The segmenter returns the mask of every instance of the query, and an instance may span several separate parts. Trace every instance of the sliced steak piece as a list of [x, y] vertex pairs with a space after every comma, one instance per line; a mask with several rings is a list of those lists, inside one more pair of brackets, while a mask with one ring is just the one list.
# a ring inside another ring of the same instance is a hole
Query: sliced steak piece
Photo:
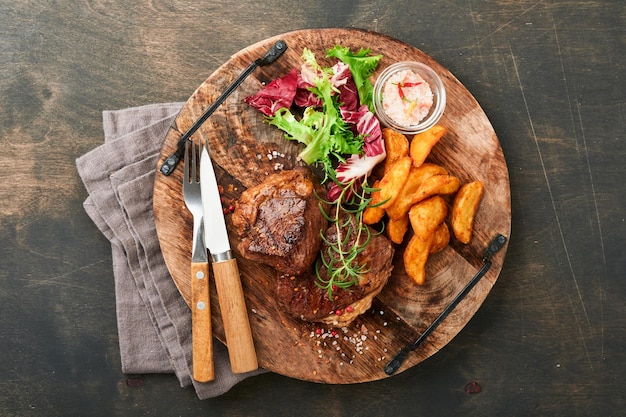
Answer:
[[[233, 225], [241, 240], [238, 249], [245, 258], [269, 265], [283, 273], [298, 275], [310, 268], [318, 254], [322, 243], [321, 231], [326, 229], [328, 221], [320, 209], [320, 197], [326, 197], [326, 192], [309, 168], [299, 167], [292, 170], [282, 171], [271, 175], [262, 183], [243, 192], [236, 203], [232, 218]], [[327, 207], [323, 204], [322, 208], [327, 211]]]
[[[383, 235], [376, 235], [372, 233], [369, 244], [356, 258], [357, 262], [365, 266], [364, 271], [359, 280], [359, 285], [354, 285], [345, 289], [338, 288], [333, 291], [333, 300], [330, 300], [326, 290], [316, 284], [318, 278], [313, 268], [305, 274], [299, 276], [279, 273], [276, 290], [276, 298], [280, 308], [297, 318], [307, 321], [316, 322], [323, 322], [330, 325], [343, 326], [348, 324], [361, 314], [371, 307], [372, 299], [378, 295], [389, 279], [393, 268], [392, 261], [394, 250], [392, 243]], [[326, 238], [331, 242], [337, 242], [337, 233], [335, 225], [330, 225], [326, 232]], [[321, 277], [327, 280], [328, 270], [321, 264], [319, 271]], [[326, 250], [327, 244], [323, 243], [322, 251]], [[350, 239], [349, 244], [354, 245], [354, 239]]]

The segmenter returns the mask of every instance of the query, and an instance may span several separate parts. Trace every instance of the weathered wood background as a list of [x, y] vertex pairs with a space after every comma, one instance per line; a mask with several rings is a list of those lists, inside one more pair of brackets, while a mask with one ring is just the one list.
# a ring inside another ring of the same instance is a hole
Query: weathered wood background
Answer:
[[[0, 408], [5, 416], [138, 415], [449, 415], [620, 415], [625, 405], [621, 379], [626, 370], [626, 263], [625, 122], [626, 10], [622, 0], [588, 2], [571, 0], [475, 1], [291, 1], [242, 2], [128, 1], [64, 1], [0, 0], [0, 260]], [[76, 171], [74, 159], [102, 143], [101, 111], [153, 103], [183, 101], [232, 54], [258, 41], [291, 30], [323, 27], [354, 27], [377, 31], [414, 45], [448, 68], [478, 100], [494, 127], [506, 156], [511, 183], [512, 233], [502, 274], [480, 310], [460, 334], [440, 352], [408, 371], [389, 379], [365, 384], [336, 386], [304, 382], [269, 373], [244, 381], [222, 397], [200, 402], [191, 389], [181, 389], [173, 376], [145, 375], [129, 384], [119, 365], [110, 246], [81, 208], [86, 193]], [[470, 383], [480, 384], [482, 392], [470, 396], [464, 388]]]

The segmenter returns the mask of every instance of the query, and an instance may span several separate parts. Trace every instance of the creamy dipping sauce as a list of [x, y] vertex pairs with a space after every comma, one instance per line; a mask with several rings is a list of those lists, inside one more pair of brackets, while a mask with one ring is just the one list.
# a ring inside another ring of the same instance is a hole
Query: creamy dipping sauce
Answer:
[[433, 94], [430, 85], [422, 77], [411, 70], [401, 70], [392, 75], [384, 85], [382, 93], [382, 101], [383, 109], [387, 116], [396, 123], [402, 126], [412, 126], [416, 125], [427, 116], [433, 104]]

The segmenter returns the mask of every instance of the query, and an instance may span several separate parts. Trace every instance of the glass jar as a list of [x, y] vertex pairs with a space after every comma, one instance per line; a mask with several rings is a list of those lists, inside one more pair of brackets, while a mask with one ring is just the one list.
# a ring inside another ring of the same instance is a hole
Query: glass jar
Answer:
[[[446, 103], [446, 90], [438, 74], [430, 67], [420, 62], [408, 61], [403, 61], [391, 65], [384, 70], [377, 79], [374, 85], [373, 100], [376, 114], [382, 124], [405, 134], [413, 135], [424, 131], [435, 125], [441, 117], [445, 109]], [[413, 82], [397, 83], [399, 77], [406, 79], [421, 79], [427, 83], [430, 88], [430, 95], [425, 92], [424, 86], [416, 87]], [[424, 93], [414, 101], [404, 96], [406, 90], [406, 94], [415, 93]], [[399, 97], [392, 97], [393, 92]], [[414, 112], [409, 116], [408, 111]], [[412, 75], [416, 74], [419, 78]]]

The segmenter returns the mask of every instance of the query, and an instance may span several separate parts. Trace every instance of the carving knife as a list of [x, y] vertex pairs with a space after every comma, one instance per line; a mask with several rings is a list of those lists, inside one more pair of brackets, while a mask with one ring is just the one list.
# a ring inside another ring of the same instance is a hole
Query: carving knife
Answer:
[[204, 232], [205, 242], [210, 254], [217, 292], [232, 371], [236, 373], [243, 373], [258, 369], [258, 364], [236, 258], [231, 250], [218, 186], [208, 147], [203, 147], [200, 163], [200, 179], [204, 217]]

